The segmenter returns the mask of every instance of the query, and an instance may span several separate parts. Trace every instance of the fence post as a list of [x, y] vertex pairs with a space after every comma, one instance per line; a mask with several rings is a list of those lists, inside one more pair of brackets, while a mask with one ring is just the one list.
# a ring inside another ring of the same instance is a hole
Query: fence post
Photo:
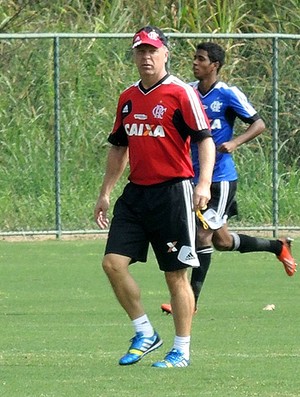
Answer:
[[278, 68], [279, 70], [278, 61], [279, 56], [278, 41], [278, 37], [274, 37], [272, 41], [273, 54], [272, 63], [272, 89], [273, 93], [272, 97], [273, 99], [272, 114], [272, 128], [273, 160], [273, 190], [272, 188], [273, 196], [273, 237], [278, 237], [278, 227], [279, 223], [278, 216], [279, 211], [278, 198], [279, 194], [278, 189], [279, 189], [278, 174], [278, 134], [279, 136], [278, 127]]
[[60, 171], [61, 167], [60, 160], [60, 147], [61, 143], [60, 138], [60, 91], [59, 87], [60, 79], [59, 51], [59, 37], [56, 36], [53, 43], [54, 47], [54, 120], [55, 152], [55, 194], [56, 232], [56, 238], [60, 238], [62, 233], [61, 226], [61, 193], [60, 189], [61, 185], [60, 176]]

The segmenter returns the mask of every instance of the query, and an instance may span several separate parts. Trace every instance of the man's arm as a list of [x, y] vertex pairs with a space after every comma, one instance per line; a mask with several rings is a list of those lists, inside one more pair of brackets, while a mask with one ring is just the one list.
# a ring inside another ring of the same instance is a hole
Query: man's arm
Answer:
[[119, 179], [124, 171], [127, 164], [128, 158], [128, 146], [112, 146], [109, 151], [107, 158], [106, 169], [105, 174], [98, 199], [94, 211], [94, 217], [95, 221], [100, 228], [104, 229], [108, 227], [109, 221], [107, 217], [107, 211], [109, 207], [110, 199], [110, 195], [116, 183]]
[[198, 143], [198, 147], [200, 170], [199, 181], [194, 189], [193, 202], [195, 211], [198, 209], [204, 209], [211, 197], [210, 190], [212, 179], [213, 170], [215, 162], [215, 145], [211, 137], [207, 137]]
[[243, 144], [252, 140], [259, 135], [264, 131], [266, 127], [264, 122], [262, 119], [258, 119], [248, 127], [244, 133], [237, 136], [233, 139], [230, 141], [222, 143], [217, 149], [219, 152], [226, 153], [232, 153], [237, 147], [242, 145]]

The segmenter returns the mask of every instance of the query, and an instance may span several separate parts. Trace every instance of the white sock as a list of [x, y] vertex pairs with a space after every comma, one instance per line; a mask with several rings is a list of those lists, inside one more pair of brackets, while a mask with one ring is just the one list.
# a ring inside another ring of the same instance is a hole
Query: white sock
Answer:
[[173, 348], [179, 351], [184, 355], [185, 359], [189, 360], [190, 352], [190, 336], [184, 337], [175, 336]]
[[132, 321], [132, 323], [136, 333], [138, 332], [142, 332], [145, 337], [149, 337], [153, 336], [154, 332], [154, 330], [149, 320], [147, 315], [146, 314]]

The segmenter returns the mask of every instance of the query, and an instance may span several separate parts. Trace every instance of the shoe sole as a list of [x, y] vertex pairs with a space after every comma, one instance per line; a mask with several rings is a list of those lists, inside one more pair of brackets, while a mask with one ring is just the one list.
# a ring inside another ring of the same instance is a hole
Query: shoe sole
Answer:
[[175, 365], [171, 364], [173, 363], [167, 362], [162, 363], [165, 365], [156, 365], [159, 363], [155, 363], [150, 367], [157, 368], [185, 368], [189, 366], [190, 365], [189, 361], [188, 363], [185, 363], [181, 365], [179, 365], [180, 363]]
[[286, 274], [290, 277], [294, 275], [296, 273], [297, 269], [297, 265], [292, 255], [291, 250], [291, 244], [293, 240], [292, 238], [288, 237], [284, 239], [279, 239], [279, 241], [281, 241], [283, 245], [287, 250], [289, 254], [293, 261], [291, 261], [287, 258], [283, 257], [282, 259], [281, 255], [276, 256], [278, 260], [281, 261], [284, 267]]

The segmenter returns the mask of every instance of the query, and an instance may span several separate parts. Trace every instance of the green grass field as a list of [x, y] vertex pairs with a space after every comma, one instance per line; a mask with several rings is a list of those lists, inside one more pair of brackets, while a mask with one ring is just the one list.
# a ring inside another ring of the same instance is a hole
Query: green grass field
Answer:
[[[145, 357], [140, 363], [130, 367], [120, 367], [117, 360], [127, 350], [133, 331], [129, 320], [117, 303], [100, 265], [105, 240], [87, 240], [83, 241], [64, 241], [0, 242], [0, 297], [1, 301], [0, 324], [0, 397], [173, 397], [179, 396], [248, 397], [295, 397], [300, 395], [300, 380], [298, 376], [300, 352], [299, 336], [300, 320], [300, 274], [290, 278], [286, 276], [282, 266], [272, 254], [214, 253], [213, 262], [203, 291], [200, 309], [194, 319], [192, 341], [191, 367], [181, 369], [151, 369], [151, 363], [161, 358], [173, 343], [173, 330], [172, 317], [161, 314], [160, 303], [169, 301], [163, 275], [158, 269], [151, 253], [148, 264], [136, 264], [131, 269], [142, 288], [142, 297], [149, 317], [165, 342], [161, 348]], [[294, 256], [300, 259], [300, 242], [294, 241]], [[274, 304], [277, 308], [273, 311], [262, 310], [268, 304]]]

